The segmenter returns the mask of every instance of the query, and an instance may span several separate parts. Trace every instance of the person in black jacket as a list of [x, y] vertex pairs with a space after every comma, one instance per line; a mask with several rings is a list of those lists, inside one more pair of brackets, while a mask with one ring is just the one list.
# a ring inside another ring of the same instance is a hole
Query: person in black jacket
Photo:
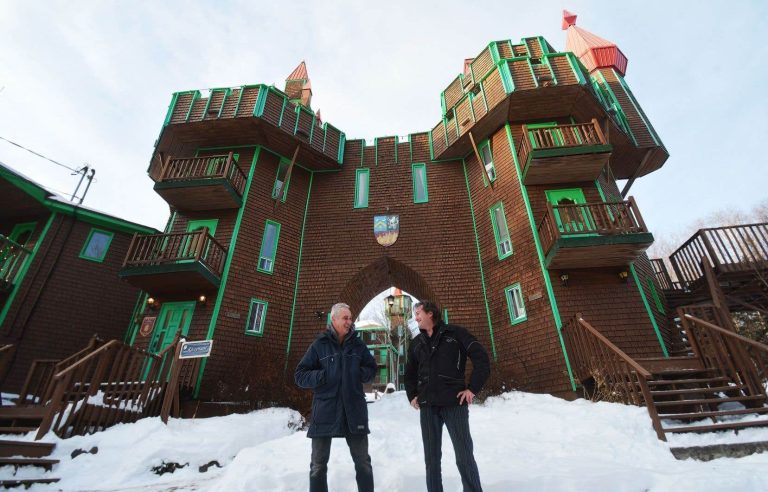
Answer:
[[[473, 444], [469, 428], [468, 407], [485, 383], [490, 373], [489, 359], [486, 351], [473, 335], [462, 327], [443, 323], [439, 308], [431, 300], [415, 304], [414, 314], [420, 333], [412, 341], [405, 373], [406, 394], [411, 405], [419, 411], [425, 459], [427, 488], [429, 492], [442, 492], [441, 461], [442, 428], [446, 426], [455, 451], [457, 466], [461, 476], [464, 491], [482, 491], [479, 474], [473, 453]], [[465, 384], [465, 372], [467, 355], [472, 360], [473, 369], [469, 385]]]
[[332, 437], [345, 437], [355, 466], [358, 491], [372, 492], [374, 488], [371, 459], [368, 453], [368, 424], [367, 405], [362, 384], [373, 379], [377, 366], [375, 359], [354, 329], [353, 320], [348, 304], [338, 303], [333, 306], [331, 312], [331, 324], [311, 345], [296, 368], [295, 381], [299, 387], [313, 390], [311, 421], [307, 436], [312, 439], [309, 491], [327, 492], [327, 465], [330, 455]]

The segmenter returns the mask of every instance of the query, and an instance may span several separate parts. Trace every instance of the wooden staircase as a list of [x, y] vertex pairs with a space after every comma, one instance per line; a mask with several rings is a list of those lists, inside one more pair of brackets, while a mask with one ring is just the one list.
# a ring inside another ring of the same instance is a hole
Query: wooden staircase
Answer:
[[[48, 458], [55, 448], [55, 444], [35, 441], [18, 440], [22, 435], [37, 430], [44, 416], [44, 407], [38, 406], [10, 407], [0, 407], [0, 454], [0, 467], [13, 467], [13, 477], [8, 478], [0, 477], [0, 487], [7, 488], [23, 486], [27, 488], [34, 484], [48, 484], [58, 482], [59, 478], [52, 477], [49, 473], [60, 460]], [[38, 476], [30, 477], [30, 473], [24, 473], [25, 478], [14, 478], [17, 472], [21, 469], [41, 469], [42, 473]]]

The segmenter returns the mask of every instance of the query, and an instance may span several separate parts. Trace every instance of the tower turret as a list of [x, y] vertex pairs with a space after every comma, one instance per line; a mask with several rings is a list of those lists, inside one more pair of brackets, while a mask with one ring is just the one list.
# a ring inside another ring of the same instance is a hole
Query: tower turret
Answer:
[[603, 68], [615, 68], [623, 77], [626, 73], [627, 59], [617, 45], [577, 26], [576, 21], [577, 15], [564, 9], [563, 14], [562, 29], [567, 31], [566, 50], [574, 53], [590, 72]]
[[286, 83], [284, 92], [288, 95], [290, 101], [304, 106], [309, 108], [311, 103], [312, 91], [311, 86], [311, 82], [309, 78], [305, 62], [303, 60], [286, 79]]

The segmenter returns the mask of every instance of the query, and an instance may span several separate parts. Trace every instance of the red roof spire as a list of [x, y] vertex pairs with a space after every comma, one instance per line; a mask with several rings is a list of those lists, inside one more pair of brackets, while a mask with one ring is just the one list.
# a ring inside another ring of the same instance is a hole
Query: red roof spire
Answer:
[[296, 68], [285, 80], [300, 80], [309, 79], [308, 74], [306, 66], [305, 61], [302, 60], [300, 64]]
[[571, 51], [577, 56], [590, 72], [602, 68], [614, 68], [622, 75], [626, 74], [627, 59], [615, 43], [604, 39], [588, 31], [576, 26], [576, 15], [564, 9], [562, 27], [567, 32], [566, 51]]

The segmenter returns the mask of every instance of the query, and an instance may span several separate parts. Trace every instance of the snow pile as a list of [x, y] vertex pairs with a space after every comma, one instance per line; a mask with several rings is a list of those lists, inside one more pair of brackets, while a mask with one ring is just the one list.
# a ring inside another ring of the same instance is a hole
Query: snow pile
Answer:
[[[673, 446], [768, 440], [768, 430], [760, 429], [722, 435], [671, 436], [671, 444], [657, 440], [645, 409], [609, 403], [594, 403], [582, 400], [570, 402], [546, 395], [511, 392], [471, 407], [470, 420], [482, 482], [486, 491], [685, 491], [768, 491], [768, 452], [739, 459], [723, 458], [709, 462], [677, 461], [668, 450]], [[305, 431], [296, 431], [297, 413], [286, 409], [269, 409], [248, 414], [209, 419], [173, 420], [166, 427], [157, 419], [146, 419], [89, 436], [58, 440], [54, 456], [62, 461], [50, 475], [62, 478], [58, 485], [36, 486], [32, 490], [251, 491], [307, 491], [310, 447]], [[425, 491], [422, 448], [417, 412], [410, 408], [402, 391], [386, 395], [369, 406], [371, 427], [370, 448], [377, 491]], [[356, 491], [353, 465], [344, 440], [334, 440], [329, 467], [329, 489], [336, 491]], [[446, 431], [443, 446], [443, 478], [446, 492], [462, 490], [452, 448]], [[166, 461], [190, 465], [159, 477], [150, 470]], [[98, 445], [98, 453], [70, 458], [70, 453], [77, 448], [88, 450]], [[212, 467], [203, 474], [197, 468], [215, 459], [223, 468]], [[8, 478], [13, 471], [7, 467], [0, 470], [0, 477]]]

